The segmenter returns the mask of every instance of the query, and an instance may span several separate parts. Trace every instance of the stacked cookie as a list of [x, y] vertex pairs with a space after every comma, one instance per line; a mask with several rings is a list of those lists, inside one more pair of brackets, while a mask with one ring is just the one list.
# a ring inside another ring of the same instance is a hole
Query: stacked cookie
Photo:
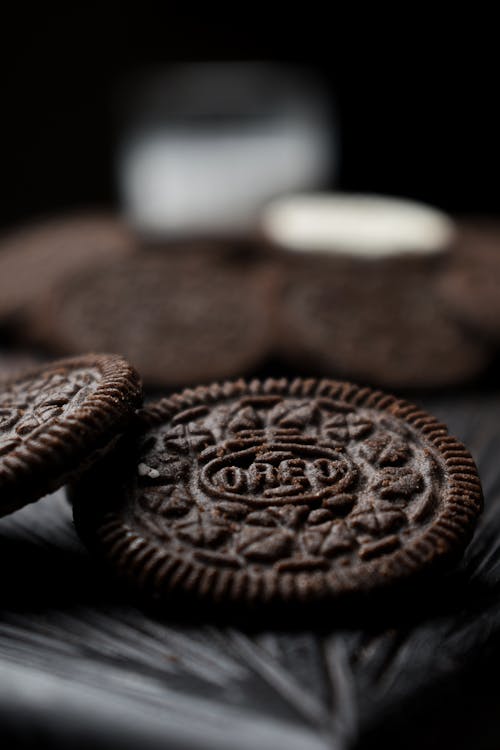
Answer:
[[439, 212], [407, 202], [369, 197], [296, 196], [270, 205], [262, 215], [258, 233], [245, 244], [225, 242], [145, 246], [123, 223], [108, 216], [82, 216], [46, 223], [13, 233], [0, 242], [0, 322], [6, 342], [37, 349], [43, 356], [76, 354], [82, 350], [119, 352], [139, 369], [147, 387], [175, 388], [239, 375], [274, 371], [345, 377], [392, 388], [445, 387], [474, 380], [488, 369], [499, 337], [497, 319], [500, 249], [500, 231], [494, 226], [455, 224]]
[[470, 538], [482, 505], [481, 487], [474, 463], [466, 449], [436, 419], [399, 398], [341, 381], [305, 379], [240, 380], [189, 389], [142, 407], [142, 394], [138, 374], [117, 355], [86, 355], [45, 365], [0, 382], [0, 514], [10, 513], [70, 481], [76, 527], [85, 543], [134, 589], [164, 604], [179, 599], [197, 602], [255, 605], [318, 603], [350, 599], [386, 590], [449, 564], [461, 553]]
[[[281, 350], [287, 359], [302, 368], [304, 358], [310, 370], [326, 373], [331, 372], [366, 382], [397, 388], [444, 387], [471, 380], [485, 369], [491, 357], [491, 348], [451, 313], [438, 288], [440, 283], [454, 273], [451, 267], [456, 263], [457, 243], [473, 249], [474, 241], [464, 229], [436, 210], [406, 201], [367, 196], [297, 196], [283, 199], [269, 206], [263, 217], [264, 233], [287, 254], [285, 279], [280, 300]], [[500, 270], [500, 232], [497, 263]]]

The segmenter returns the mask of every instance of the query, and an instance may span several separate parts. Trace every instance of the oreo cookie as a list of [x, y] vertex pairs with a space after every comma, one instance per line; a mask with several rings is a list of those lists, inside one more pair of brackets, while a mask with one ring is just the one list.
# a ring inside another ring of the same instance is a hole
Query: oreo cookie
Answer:
[[63, 218], [48, 220], [12, 231], [0, 240], [0, 318], [7, 319], [25, 312], [43, 296], [50, 293], [54, 285], [68, 274], [105, 258], [121, 257], [135, 249], [135, 241], [131, 232], [121, 220], [105, 214], [82, 214]]
[[436, 289], [438, 295], [452, 315], [488, 338], [496, 341], [500, 340], [500, 224], [491, 222], [470, 222], [462, 225], [450, 259], [437, 280]]
[[260, 604], [311, 602], [385, 589], [455, 559], [467, 545], [482, 507], [481, 488], [475, 464], [464, 446], [448, 434], [446, 427], [413, 405], [377, 391], [331, 380], [264, 380], [228, 382], [190, 390], [152, 404], [140, 413], [137, 433], [71, 487], [76, 526], [83, 540], [112, 566], [116, 573], [137, 589], [162, 602], [177, 594], [206, 603]]
[[108, 448], [126, 427], [141, 402], [141, 388], [138, 376], [122, 358], [112, 355], [90, 355], [56, 362], [29, 371], [0, 383], [0, 516], [8, 514], [58, 488]]
[[398, 259], [371, 261], [310, 257], [304, 257], [283, 264], [284, 287], [282, 295], [279, 346], [284, 357], [298, 369], [337, 375], [392, 388], [413, 388], [447, 386], [469, 381], [485, 369], [490, 357], [489, 349], [449, 315], [432, 288], [440, 261]]
[[33, 326], [37, 341], [60, 353], [74, 353], [80, 350], [109, 350], [121, 353], [138, 369], [147, 385], [168, 387], [204, 382], [253, 370], [265, 356], [270, 348], [274, 295], [273, 274], [267, 266], [239, 257], [233, 259], [225, 253], [149, 250], [119, 263], [105, 264], [64, 280], [40, 309]]

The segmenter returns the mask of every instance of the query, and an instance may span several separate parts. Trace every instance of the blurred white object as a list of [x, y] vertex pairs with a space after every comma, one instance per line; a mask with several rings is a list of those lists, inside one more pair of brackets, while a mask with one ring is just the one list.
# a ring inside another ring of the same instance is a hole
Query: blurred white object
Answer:
[[318, 194], [291, 195], [272, 202], [263, 211], [260, 222], [263, 233], [271, 242], [291, 250], [346, 254], [364, 257], [379, 257], [415, 253], [428, 254], [439, 253], [449, 245], [455, 234], [454, 224], [450, 218], [436, 209], [412, 201], [375, 195], [337, 194]]
[[169, 71], [144, 79], [130, 97], [131, 113], [120, 151], [119, 176], [125, 210], [130, 222], [145, 233], [172, 236], [239, 234], [252, 227], [260, 209], [270, 199], [285, 192], [318, 188], [332, 175], [334, 164], [334, 133], [323, 95], [315, 79], [301, 72], [262, 63], [213, 63], [177, 66]]

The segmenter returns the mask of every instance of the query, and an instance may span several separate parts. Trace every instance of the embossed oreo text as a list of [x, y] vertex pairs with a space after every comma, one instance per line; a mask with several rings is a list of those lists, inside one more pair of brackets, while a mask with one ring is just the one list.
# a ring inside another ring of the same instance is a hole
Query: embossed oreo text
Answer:
[[313, 501], [332, 495], [353, 483], [356, 473], [354, 467], [350, 465], [345, 456], [325, 447], [298, 446], [294, 443], [276, 442], [272, 444], [259, 445], [236, 452], [230, 452], [220, 458], [213, 459], [203, 469], [200, 476], [200, 482], [207, 493], [216, 498], [223, 499], [245, 500], [251, 504], [276, 504]]
[[440, 465], [414, 429], [387, 413], [361, 408], [327, 397], [306, 398], [272, 395], [237, 397], [180, 411], [166, 424], [152, 429], [145, 437], [137, 473], [140, 505], [133, 510], [136, 522], [145, 532], [171, 544], [189, 547], [197, 560], [222, 567], [271, 566], [282, 570], [309, 570], [354, 565], [395, 550], [428, 522], [435, 509], [434, 489], [440, 482]]

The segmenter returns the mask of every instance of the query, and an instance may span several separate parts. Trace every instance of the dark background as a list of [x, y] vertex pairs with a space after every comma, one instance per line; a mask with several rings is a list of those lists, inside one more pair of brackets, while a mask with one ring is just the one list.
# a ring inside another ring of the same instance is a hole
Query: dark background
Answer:
[[500, 165], [497, 55], [493, 19], [472, 17], [436, 19], [435, 14], [406, 10], [404, 15], [382, 18], [359, 6], [347, 22], [333, 5], [324, 17], [305, 5], [294, 11], [286, 4], [268, 4], [263, 7], [242, 3], [230, 13], [174, 3], [127, 6], [88, 3], [58, 11], [22, 4], [1, 17], [1, 96], [0, 147], [4, 192], [0, 207], [1, 227], [34, 215], [87, 205], [111, 205], [117, 201], [113, 173], [113, 145], [117, 124], [113, 118], [112, 94], [127, 75], [155, 63], [185, 60], [265, 59], [305, 64], [319, 72], [336, 101], [342, 136], [342, 160], [337, 184], [340, 189], [398, 194], [426, 201], [457, 214], [498, 214], [500, 210], [499, 181]]
[[[399, 194], [433, 203], [453, 213], [500, 214], [500, 116], [498, 110], [498, 22], [466, 16], [457, 30], [456, 11], [438, 24], [434, 14], [404, 12], [400, 18], [367, 17], [365, 8], [355, 6], [356, 19], [342, 22], [335, 7], [323, 18], [307, 3], [291, 15], [289, 4], [281, 4], [281, 22], [270, 2], [262, 9], [240, 2], [234, 19], [171, 3], [158, 7], [69, 3], [63, 12], [21, 3], [0, 15], [0, 159], [3, 188], [0, 204], [0, 227], [37, 215], [85, 205], [113, 205], [117, 199], [113, 176], [113, 147], [116, 128], [111, 97], [121, 81], [140, 67], [179, 60], [268, 59], [309, 65], [323, 76], [341, 117], [342, 159], [338, 185], [341, 189]], [[345, 663], [336, 680], [351, 689], [355, 707], [346, 706], [366, 747], [428, 746], [498, 748], [498, 724], [499, 558], [498, 399], [486, 395], [428, 404], [469, 444], [479, 462], [489, 506], [465, 566], [466, 587], [445, 597], [436, 615], [429, 614], [378, 634], [355, 633], [342, 642], [335, 632], [329, 637]], [[10, 659], [19, 658], [23, 669], [31, 656], [41, 659], [40, 674], [55, 674], [55, 697], [63, 695], [67, 682], [57, 682], [58, 670], [75, 682], [83, 663], [105, 709], [104, 690], [127, 697], [125, 675], [145, 675], [144, 693], [134, 693], [135, 711], [128, 722], [116, 722], [111, 731], [120, 747], [139, 713], [166, 700], [162, 691], [183, 686], [185, 698], [198, 683], [212, 695], [226, 721], [227, 696], [231, 690], [246, 709], [264, 689], [268, 675], [277, 674], [268, 713], [281, 704], [278, 687], [283, 674], [300, 685], [299, 698], [310, 695], [323, 712], [331, 711], [340, 733], [343, 707], [317, 679], [316, 648], [321, 656], [320, 668], [329, 675], [338, 654], [307, 636], [306, 648], [291, 635], [275, 636], [282, 650], [257, 673], [259, 646], [249, 639], [242, 655], [224, 632], [219, 643], [209, 628], [193, 635], [194, 649], [200, 638], [216, 666], [220, 653], [235, 660], [242, 675], [238, 688], [205, 686], [201, 677], [185, 675], [182, 648], [172, 651], [177, 672], [169, 678], [146, 640], [148, 619], [123, 609], [115, 587], [91, 569], [83, 551], [75, 554], [70, 522], [62, 526], [59, 505], [29, 506], [27, 524], [20, 513], [2, 521], [5, 566], [21, 574], [22, 612], [3, 598], [5, 629], [1, 635]], [[68, 719], [58, 700], [51, 698], [49, 714], [34, 706], [29, 690], [17, 706], [15, 691], [7, 687], [8, 702], [1, 701], [3, 732], [39, 745], [45, 740], [54, 747], [66, 747], [77, 738], [95, 747], [101, 727], [83, 703], [79, 715]], [[129, 635], [110, 639], [109, 601], [128, 619]], [[152, 636], [168, 644], [170, 624], [152, 624]], [[167, 734], [174, 709], [156, 711]], [[458, 680], [457, 667], [476, 663], [476, 672]], [[43, 514], [35, 536], [28, 520]], [[49, 613], [37, 613], [37, 601], [49, 602]], [[81, 596], [75, 615], [71, 596]], [[19, 596], [16, 576], [7, 577]], [[189, 727], [192, 717], [186, 709], [184, 720]], [[297, 659], [284, 659], [293, 648]], [[33, 633], [32, 651], [25, 646]], [[313, 726], [319, 737], [325, 727]], [[36, 590], [35, 606], [28, 594]]]

